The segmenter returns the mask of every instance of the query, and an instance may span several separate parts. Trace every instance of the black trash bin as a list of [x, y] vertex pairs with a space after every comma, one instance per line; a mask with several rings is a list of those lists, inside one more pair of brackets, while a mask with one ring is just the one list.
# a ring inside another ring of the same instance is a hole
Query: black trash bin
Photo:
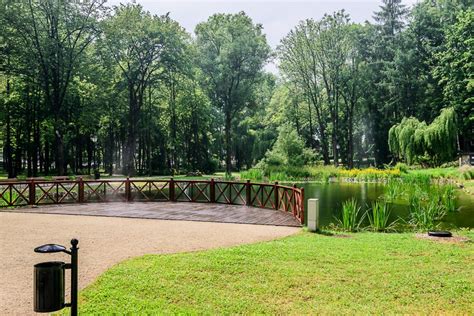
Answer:
[[34, 265], [34, 312], [51, 312], [59, 310], [64, 307], [65, 297], [65, 269], [64, 271], [65, 262], [53, 261], [51, 262], [44, 262]]

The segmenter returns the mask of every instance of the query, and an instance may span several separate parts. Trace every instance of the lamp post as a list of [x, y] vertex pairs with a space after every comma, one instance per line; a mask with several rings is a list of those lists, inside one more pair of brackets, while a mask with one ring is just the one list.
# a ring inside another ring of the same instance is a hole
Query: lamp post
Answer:
[[[54, 244], [47, 244], [34, 248], [35, 253], [54, 253], [63, 252], [71, 256], [71, 263], [67, 263], [56, 261], [45, 262], [39, 263], [34, 266], [34, 311], [42, 313], [57, 311], [65, 307], [71, 307], [71, 316], [77, 316], [78, 284], [78, 239], [71, 239], [71, 250], [67, 250], [65, 246]], [[65, 269], [71, 269], [71, 303], [64, 303], [64, 297]]]

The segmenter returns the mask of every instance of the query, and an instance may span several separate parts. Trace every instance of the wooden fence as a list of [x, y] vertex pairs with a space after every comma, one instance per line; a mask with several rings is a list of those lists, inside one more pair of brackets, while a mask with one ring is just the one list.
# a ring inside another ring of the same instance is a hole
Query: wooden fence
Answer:
[[304, 223], [304, 189], [293, 186], [286, 186], [276, 183], [272, 184], [262, 183], [221, 181], [217, 180], [176, 180], [172, 179], [146, 180], [115, 179], [99, 180], [84, 180], [80, 178], [76, 180], [33, 181], [6, 181], [0, 182], [0, 207], [16, 207], [30, 205], [105, 202], [130, 202], [134, 201], [147, 202], [167, 201], [176, 202], [197, 202], [242, 205], [279, 210], [291, 213], [300, 223]]

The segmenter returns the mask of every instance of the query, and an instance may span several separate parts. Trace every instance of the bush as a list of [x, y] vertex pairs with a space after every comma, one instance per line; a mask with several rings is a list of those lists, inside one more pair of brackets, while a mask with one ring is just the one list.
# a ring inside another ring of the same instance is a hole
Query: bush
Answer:
[[316, 154], [312, 149], [306, 148], [303, 140], [291, 125], [287, 124], [280, 127], [278, 137], [272, 149], [266, 153], [265, 158], [260, 161], [257, 166], [267, 171], [268, 168], [277, 167], [302, 167], [306, 165], [311, 164], [316, 160]]

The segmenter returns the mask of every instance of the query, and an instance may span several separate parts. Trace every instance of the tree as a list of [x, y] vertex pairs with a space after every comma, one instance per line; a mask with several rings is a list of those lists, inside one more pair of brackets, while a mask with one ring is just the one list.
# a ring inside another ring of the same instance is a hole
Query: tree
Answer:
[[316, 156], [313, 150], [306, 147], [303, 140], [297, 133], [294, 127], [288, 124], [284, 124], [279, 129], [278, 137], [271, 150], [267, 152], [264, 159], [260, 162], [260, 166], [265, 168], [270, 167], [300, 167], [314, 162]]
[[97, 21], [103, 12], [104, 0], [94, 0], [86, 2], [57, 1], [49, 0], [40, 2], [30, 0], [25, 2], [10, 2], [6, 7], [8, 12], [5, 16], [8, 22], [17, 32], [15, 36], [28, 50], [29, 54], [25, 57], [24, 63], [32, 62], [40, 69], [36, 74], [44, 95], [45, 100], [52, 117], [54, 132], [56, 160], [56, 168], [59, 175], [64, 175], [66, 170], [64, 144], [65, 122], [64, 117], [69, 109], [64, 105], [70, 83], [77, 69], [78, 60], [85, 50], [98, 35]]
[[413, 117], [407, 118], [403, 118], [401, 122], [392, 126], [389, 132], [389, 146], [391, 151], [400, 159], [405, 160], [408, 164], [419, 163], [425, 163], [432, 166], [438, 166], [453, 159], [457, 151], [456, 149], [457, 133], [456, 114], [453, 107], [442, 109], [440, 114], [431, 124], [427, 125], [424, 121], [422, 123]]
[[176, 59], [175, 55], [180, 53], [184, 44], [179, 41], [175, 41], [176, 33], [183, 32], [177, 23], [170, 19], [168, 15], [160, 16], [152, 16], [149, 12], [145, 12], [141, 5], [130, 4], [122, 5], [115, 7], [115, 14], [103, 23], [104, 35], [103, 40], [112, 57], [120, 69], [126, 83], [128, 94], [128, 104], [127, 135], [123, 158], [123, 173], [129, 175], [135, 174], [135, 155], [137, 144], [138, 126], [144, 102], [145, 91], [151, 84], [164, 70], [166, 66], [166, 61], [172, 58]]
[[466, 10], [459, 13], [457, 17], [457, 22], [446, 30], [446, 42], [445, 49], [437, 54], [438, 64], [433, 70], [434, 76], [438, 79], [443, 91], [444, 100], [451, 106], [455, 108], [460, 122], [461, 146], [467, 151], [469, 148], [469, 141], [473, 139], [474, 113], [474, 18], [474, 10]]
[[205, 22], [198, 24], [195, 28], [199, 65], [203, 75], [204, 85], [214, 106], [221, 110], [224, 116], [226, 171], [230, 175], [232, 168], [232, 120], [245, 107], [249, 106], [253, 103], [255, 86], [261, 77], [263, 67], [270, 55], [270, 49], [262, 31], [263, 27], [259, 24], [255, 25], [250, 18], [243, 12], [236, 14], [216, 14], [212, 16]]
[[[319, 23], [311, 19], [302, 22], [283, 39], [278, 49], [278, 54], [280, 61], [280, 68], [288, 80], [296, 85], [303, 93], [314, 108], [316, 119], [318, 125], [317, 132], [317, 137], [319, 140], [319, 145], [323, 158], [325, 164], [329, 164], [329, 149], [327, 131], [327, 121], [328, 113], [327, 108], [322, 101], [322, 85], [321, 81], [320, 68], [316, 54], [318, 50], [317, 44], [319, 28]], [[316, 135], [311, 135], [312, 140]]]

